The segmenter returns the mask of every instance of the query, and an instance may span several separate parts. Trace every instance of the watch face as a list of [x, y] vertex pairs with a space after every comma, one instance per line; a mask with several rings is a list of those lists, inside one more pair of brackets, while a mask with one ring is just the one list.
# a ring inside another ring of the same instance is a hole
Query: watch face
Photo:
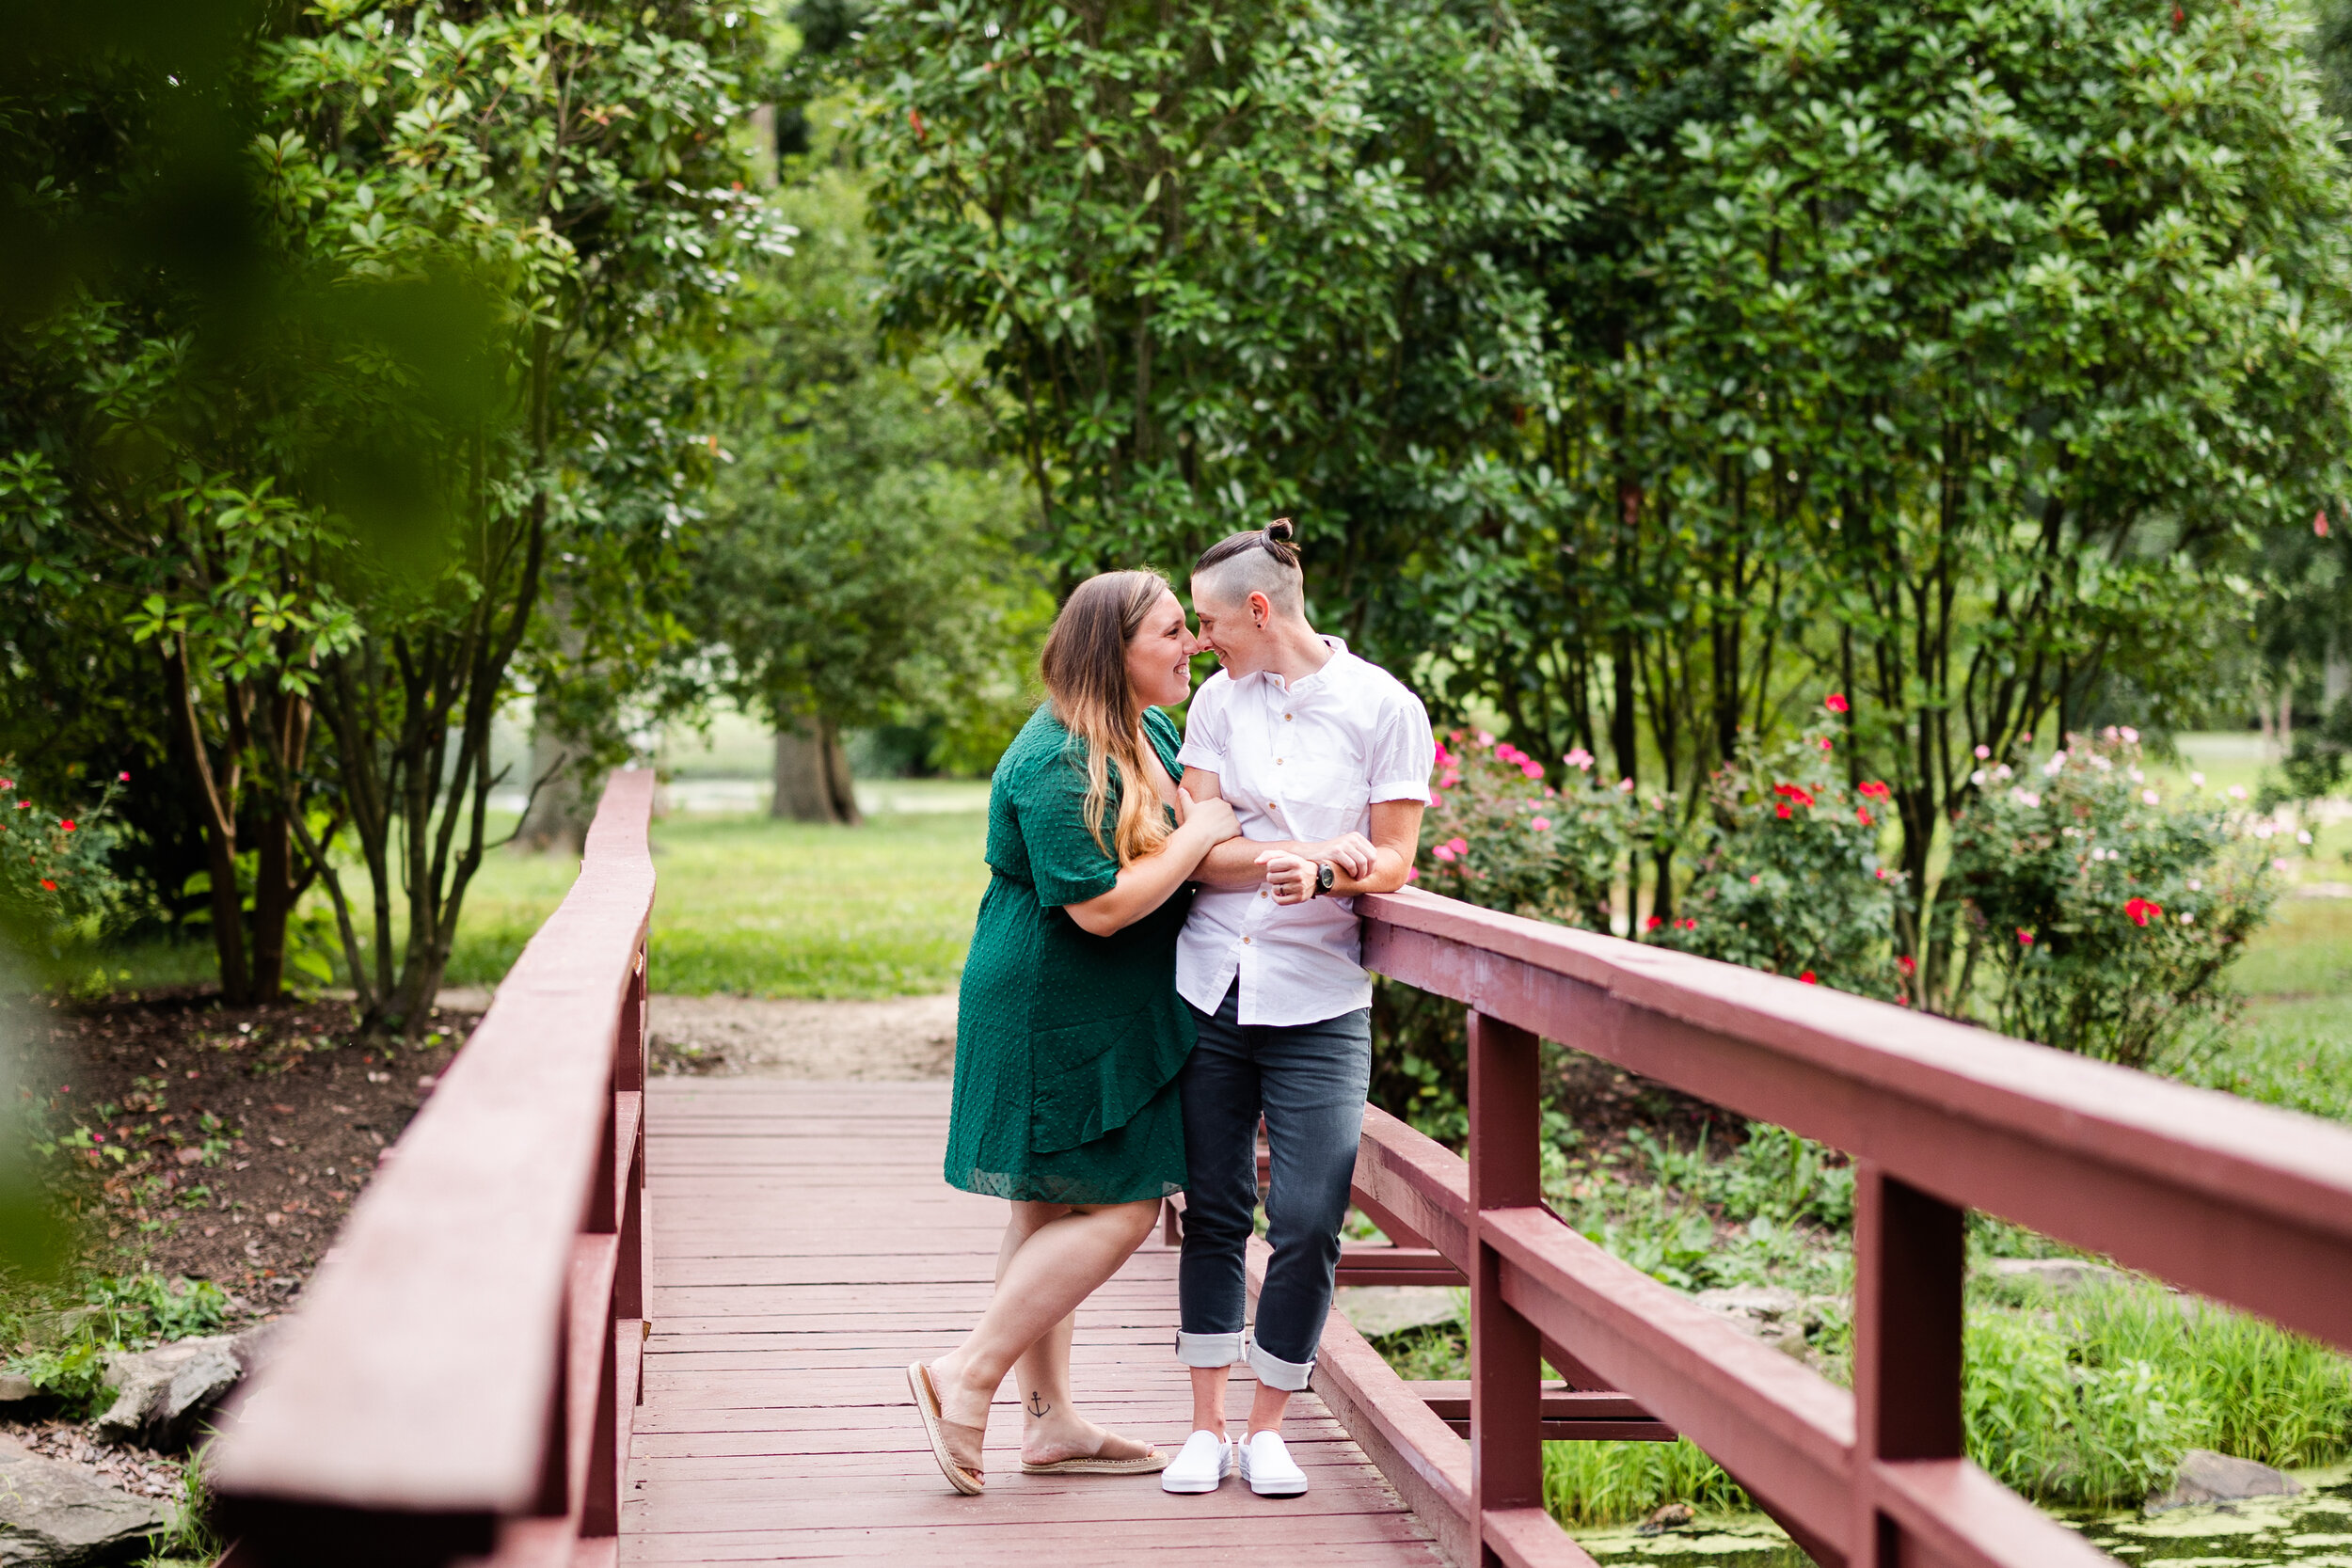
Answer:
[[1327, 892], [1334, 886], [1336, 879], [1335, 867], [1328, 863], [1318, 865], [1317, 879], [1318, 888]]

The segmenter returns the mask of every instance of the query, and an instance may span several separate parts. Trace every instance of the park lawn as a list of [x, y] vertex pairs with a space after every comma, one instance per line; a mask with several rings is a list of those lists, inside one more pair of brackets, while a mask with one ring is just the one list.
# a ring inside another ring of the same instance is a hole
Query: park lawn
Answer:
[[[935, 992], [955, 987], [988, 873], [982, 856], [986, 816], [978, 812], [912, 811], [875, 816], [861, 829], [841, 829], [747, 816], [677, 815], [655, 824], [652, 835], [657, 888], [649, 948], [649, 982], [656, 992], [818, 998], [857, 998]], [[578, 863], [567, 856], [500, 854], [489, 859], [470, 891], [447, 978], [451, 985], [494, 985], [571, 884]]]

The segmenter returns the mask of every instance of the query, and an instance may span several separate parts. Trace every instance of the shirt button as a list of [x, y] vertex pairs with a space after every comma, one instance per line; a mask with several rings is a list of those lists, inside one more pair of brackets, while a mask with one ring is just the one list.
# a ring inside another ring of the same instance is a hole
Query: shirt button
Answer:
[[1282, 716], [1285, 721], [1290, 721], [1292, 718], [1292, 714], [1286, 713]]
[[1278, 757], [1276, 760], [1278, 766], [1282, 765], [1284, 759]]
[[1243, 938], [1244, 944], [1249, 944], [1251, 941], [1251, 937], [1246, 936]]

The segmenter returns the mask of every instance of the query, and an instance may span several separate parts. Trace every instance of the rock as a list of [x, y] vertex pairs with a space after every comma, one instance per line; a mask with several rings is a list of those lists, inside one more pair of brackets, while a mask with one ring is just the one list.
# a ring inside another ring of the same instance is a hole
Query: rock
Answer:
[[1810, 1353], [1810, 1333], [1823, 1323], [1824, 1309], [1836, 1304], [1836, 1297], [1805, 1297], [1780, 1287], [1745, 1286], [1700, 1291], [1692, 1299], [1700, 1306], [1755, 1338], [1802, 1360]]
[[1996, 1278], [2032, 1280], [2056, 1292], [2066, 1292], [2090, 1286], [2121, 1284], [2126, 1276], [2112, 1267], [2082, 1259], [1998, 1259], [1990, 1261], [1990, 1273]]
[[28, 1452], [12, 1438], [0, 1437], [0, 1568], [93, 1568], [136, 1560], [147, 1554], [151, 1538], [166, 1528], [166, 1517], [159, 1505], [103, 1483], [84, 1467]]
[[2171, 1489], [2148, 1500], [2145, 1510], [2151, 1513], [2195, 1504], [2228, 1501], [2268, 1496], [2292, 1496], [2302, 1492], [2301, 1484], [2279, 1470], [2252, 1461], [2192, 1448], [2184, 1456]]
[[1350, 1323], [1368, 1339], [1418, 1328], [1454, 1323], [1464, 1318], [1460, 1291], [1445, 1286], [1366, 1286], [1343, 1288], [1336, 1292], [1336, 1305]]
[[34, 1398], [37, 1391], [35, 1386], [29, 1377], [22, 1373], [0, 1371], [0, 1404], [21, 1402]]
[[1690, 1504], [1682, 1502], [1665, 1504], [1653, 1513], [1634, 1532], [1640, 1536], [1652, 1536], [1691, 1525], [1695, 1520], [1695, 1511]]
[[104, 1441], [136, 1444], [168, 1451], [184, 1447], [199, 1426], [244, 1375], [246, 1364], [238, 1353], [238, 1338], [228, 1336], [207, 1336], [174, 1341], [146, 1351], [117, 1353], [108, 1359], [106, 1381], [117, 1392], [113, 1404], [94, 1423], [95, 1433]]

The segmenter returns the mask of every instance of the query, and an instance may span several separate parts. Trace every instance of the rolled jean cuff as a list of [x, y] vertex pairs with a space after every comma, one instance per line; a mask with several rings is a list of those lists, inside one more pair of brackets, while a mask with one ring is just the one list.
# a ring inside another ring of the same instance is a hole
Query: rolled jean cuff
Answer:
[[1315, 1364], [1312, 1358], [1304, 1363], [1286, 1362], [1265, 1351], [1253, 1338], [1248, 1347], [1247, 1360], [1262, 1385], [1289, 1392], [1306, 1390]]
[[1176, 1355], [1182, 1365], [1200, 1368], [1232, 1367], [1243, 1358], [1245, 1334], [1238, 1331], [1228, 1333], [1190, 1333], [1179, 1330], [1176, 1341]]

